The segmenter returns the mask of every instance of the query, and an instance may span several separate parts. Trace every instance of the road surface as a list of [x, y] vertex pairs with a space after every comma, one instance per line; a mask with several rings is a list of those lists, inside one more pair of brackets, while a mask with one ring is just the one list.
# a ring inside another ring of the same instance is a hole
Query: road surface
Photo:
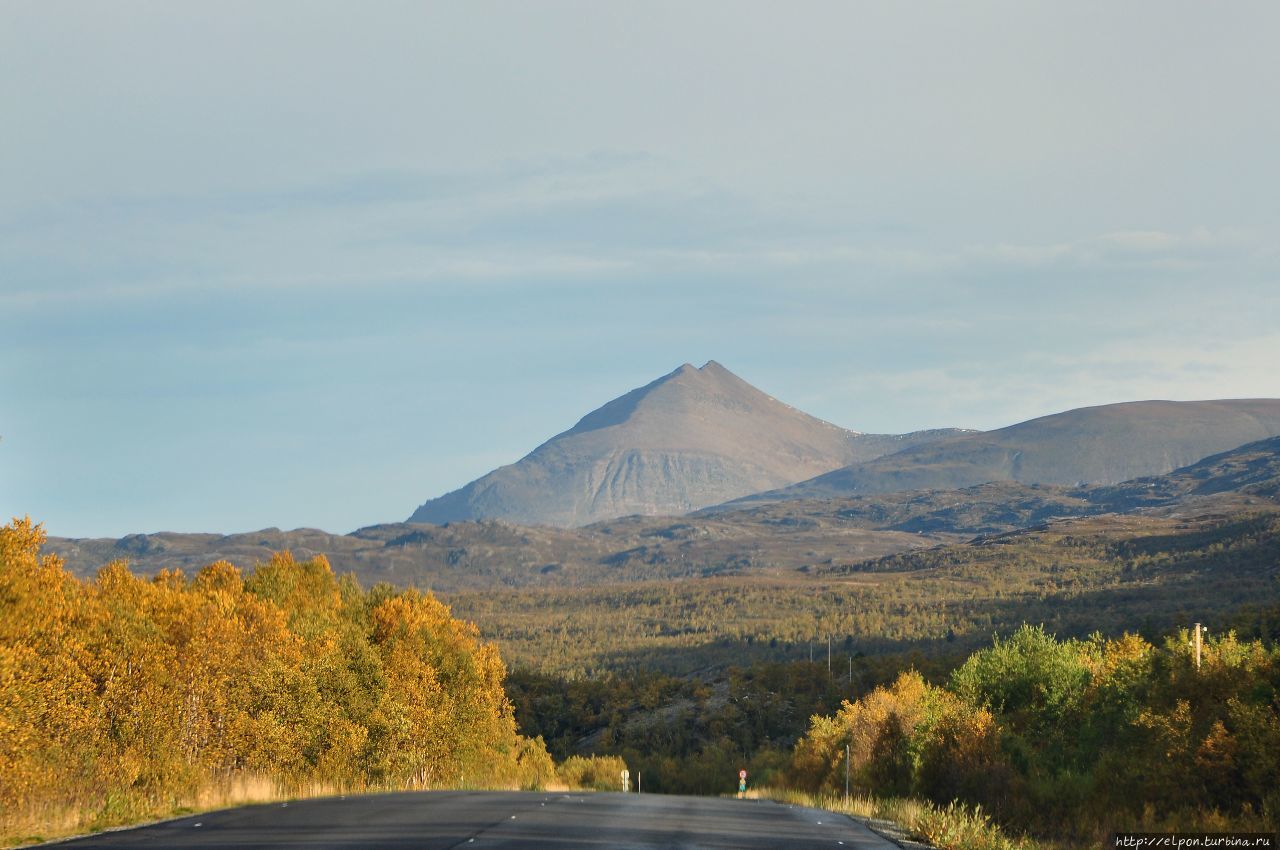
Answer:
[[78, 850], [134, 848], [145, 850], [304, 848], [311, 850], [490, 850], [496, 848], [595, 850], [730, 848], [746, 850], [833, 850], [844, 847], [860, 850], [896, 850], [895, 846], [846, 816], [766, 801], [612, 793], [422, 792], [332, 798], [260, 805], [197, 815], [150, 826], [81, 838], [57, 845]]

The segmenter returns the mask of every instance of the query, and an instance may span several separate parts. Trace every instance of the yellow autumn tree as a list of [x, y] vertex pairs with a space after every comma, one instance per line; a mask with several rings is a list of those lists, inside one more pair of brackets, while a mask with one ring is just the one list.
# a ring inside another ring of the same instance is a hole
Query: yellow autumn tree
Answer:
[[40, 557], [45, 533], [27, 518], [0, 528], [0, 836], [54, 817], [104, 825], [170, 809], [212, 784], [251, 774], [291, 787], [314, 780], [352, 789], [467, 784], [536, 788], [555, 774], [542, 740], [519, 737], [503, 687], [505, 668], [495, 649], [430, 594], [379, 587], [365, 593], [351, 578], [337, 578], [323, 556], [300, 562], [282, 552], [246, 576], [226, 561], [208, 565], [191, 578], [169, 569], [148, 580], [132, 574], [124, 562], [108, 563], [89, 584], [76, 580], [55, 557]]
[[796, 745], [792, 768], [793, 781], [811, 788], [843, 788], [846, 744], [849, 748], [851, 774], [860, 789], [907, 793], [911, 779], [911, 756], [908, 745], [911, 734], [924, 717], [930, 700], [935, 698], [934, 691], [916, 671], [903, 672], [889, 687], [879, 687], [855, 702], [845, 701], [834, 717], [814, 716], [808, 732]]
[[77, 790], [97, 781], [107, 726], [91, 674], [95, 662], [82, 636], [87, 604], [82, 586], [64, 570], [58, 557], [38, 555], [46, 537], [41, 527], [24, 517], [0, 529], [0, 808], [18, 807], [32, 800], [76, 796]]

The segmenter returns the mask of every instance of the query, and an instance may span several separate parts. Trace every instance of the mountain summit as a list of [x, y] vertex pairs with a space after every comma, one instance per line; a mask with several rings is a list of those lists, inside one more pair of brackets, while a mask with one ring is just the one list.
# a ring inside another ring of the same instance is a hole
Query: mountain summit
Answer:
[[698, 369], [686, 363], [669, 374], [613, 400], [582, 418], [574, 427], [545, 442], [526, 457], [420, 506], [408, 521], [434, 523], [492, 518], [523, 524], [575, 526], [631, 514], [660, 515], [679, 514], [763, 490], [785, 486], [851, 464], [959, 433], [951, 430], [927, 431], [904, 435], [869, 435], [843, 429], [797, 410], [760, 391], [713, 360]]

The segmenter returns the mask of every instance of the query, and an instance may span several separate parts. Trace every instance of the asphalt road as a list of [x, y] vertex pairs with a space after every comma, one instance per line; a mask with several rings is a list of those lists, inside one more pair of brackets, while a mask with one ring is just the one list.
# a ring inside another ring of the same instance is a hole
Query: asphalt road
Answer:
[[741, 848], [745, 850], [833, 850], [842, 846], [862, 850], [896, 850], [895, 846], [844, 815], [765, 801], [611, 793], [422, 792], [335, 798], [260, 805], [203, 814], [141, 828], [105, 833], [59, 844], [71, 848], [140, 848], [144, 850], [303, 848], [311, 850], [428, 850], [500, 848], [571, 848], [575, 850], [647, 848]]

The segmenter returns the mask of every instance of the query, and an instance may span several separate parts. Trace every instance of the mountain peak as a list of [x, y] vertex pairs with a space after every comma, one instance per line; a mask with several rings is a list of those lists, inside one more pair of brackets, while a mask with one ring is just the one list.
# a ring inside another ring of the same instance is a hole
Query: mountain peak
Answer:
[[696, 376], [700, 375], [709, 377], [716, 376], [726, 376], [737, 378], [737, 376], [716, 360], [708, 360], [700, 367], [695, 367], [691, 362], [685, 362], [670, 373], [665, 377]]
[[739, 496], [792, 483], [853, 462], [903, 448], [915, 439], [858, 434], [815, 418], [776, 400], [711, 359], [699, 369], [686, 362], [666, 375], [606, 403], [516, 463], [494, 471], [456, 491], [423, 504], [410, 519], [416, 522], [440, 522], [498, 517], [525, 524], [578, 525], [629, 514], [680, 514]]
[[689, 412], [692, 407], [721, 407], [744, 411], [777, 404], [773, 399], [741, 379], [715, 361], [709, 361], [703, 367], [697, 368], [686, 362], [671, 372], [608, 403], [586, 415], [572, 429], [552, 439], [623, 425], [639, 416], [671, 420]]
[[696, 367], [687, 361], [665, 377], [671, 378], [719, 378], [726, 377], [741, 380], [729, 370], [715, 360], [708, 360], [702, 367]]

